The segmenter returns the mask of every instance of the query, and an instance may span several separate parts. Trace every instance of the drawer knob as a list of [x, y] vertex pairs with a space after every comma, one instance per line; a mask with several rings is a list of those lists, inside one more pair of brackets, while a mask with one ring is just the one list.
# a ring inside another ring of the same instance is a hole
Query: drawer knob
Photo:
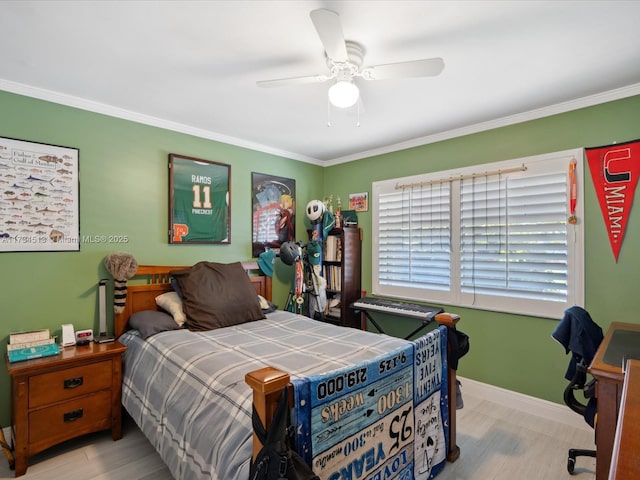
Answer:
[[64, 388], [67, 389], [72, 389], [81, 386], [83, 383], [83, 378], [82, 376], [74, 378], [64, 380]]
[[81, 407], [80, 409], [74, 410], [63, 414], [64, 423], [65, 422], [71, 422], [79, 419], [83, 417], [83, 410]]

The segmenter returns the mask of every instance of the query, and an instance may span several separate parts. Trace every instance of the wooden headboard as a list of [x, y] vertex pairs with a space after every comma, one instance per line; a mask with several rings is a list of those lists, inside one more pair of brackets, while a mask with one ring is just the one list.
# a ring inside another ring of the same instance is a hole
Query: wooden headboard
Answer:
[[[127, 295], [124, 312], [114, 315], [114, 334], [117, 338], [127, 330], [127, 323], [129, 318], [133, 313], [144, 310], [158, 310], [155, 299], [159, 295], [172, 290], [169, 273], [170, 271], [190, 268], [190, 266], [158, 266], [140, 265], [133, 279], [146, 279], [147, 283], [141, 284], [128, 284]], [[271, 277], [263, 275], [258, 266], [257, 262], [243, 262], [242, 264], [257, 292], [270, 301], [272, 300], [272, 281]]]

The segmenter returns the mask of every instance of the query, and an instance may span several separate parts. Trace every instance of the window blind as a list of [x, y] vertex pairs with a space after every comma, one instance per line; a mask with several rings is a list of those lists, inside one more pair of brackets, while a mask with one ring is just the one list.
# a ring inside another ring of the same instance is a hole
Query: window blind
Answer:
[[449, 291], [451, 282], [450, 269], [451, 259], [450, 238], [451, 234], [450, 203], [450, 184], [437, 184], [401, 189], [379, 196], [378, 233], [379, 257], [378, 270], [380, 283], [389, 286], [408, 286], [413, 288]]
[[580, 193], [583, 182], [583, 161], [578, 162], [577, 173], [578, 195], [576, 208], [577, 224], [568, 224], [569, 193], [568, 168], [572, 159], [583, 159], [583, 149], [565, 151], [377, 182], [372, 184], [372, 293], [433, 303], [556, 318], [560, 318], [568, 306], [584, 304], [584, 260], [583, 197]]
[[566, 302], [568, 293], [567, 192], [565, 172], [530, 176], [502, 176], [498, 175], [464, 180], [461, 185], [461, 255], [461, 291], [467, 293]]

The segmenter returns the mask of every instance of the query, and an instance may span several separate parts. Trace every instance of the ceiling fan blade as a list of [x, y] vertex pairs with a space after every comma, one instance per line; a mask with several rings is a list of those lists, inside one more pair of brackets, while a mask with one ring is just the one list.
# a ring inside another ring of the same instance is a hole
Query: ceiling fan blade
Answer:
[[264, 81], [256, 81], [257, 86], [265, 88], [271, 88], [284, 86], [301, 85], [309, 84], [314, 83], [321, 83], [326, 81], [332, 77], [325, 75], [314, 75], [312, 76], [292, 77], [288, 78], [268, 80]]
[[367, 67], [363, 70], [362, 77], [368, 80], [378, 80], [400, 78], [407, 78], [436, 76], [440, 74], [444, 68], [445, 64], [442, 58], [427, 59], [396, 63], [379, 65]]
[[348, 60], [347, 50], [341, 23], [339, 16], [336, 12], [326, 9], [318, 9], [310, 12], [310, 16], [326, 52], [327, 56], [335, 62], [344, 62]]

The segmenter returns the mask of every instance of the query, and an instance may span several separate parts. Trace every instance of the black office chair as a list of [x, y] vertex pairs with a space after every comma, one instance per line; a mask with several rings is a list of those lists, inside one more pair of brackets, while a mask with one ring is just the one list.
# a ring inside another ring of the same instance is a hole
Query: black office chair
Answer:
[[[595, 425], [595, 416], [597, 409], [597, 404], [595, 396], [595, 378], [587, 383], [587, 367], [582, 360], [576, 367], [576, 373], [564, 391], [564, 400], [567, 406], [577, 413], [584, 417], [586, 422], [593, 428]], [[596, 450], [576, 449], [573, 448], [568, 450], [567, 469], [570, 474], [573, 474], [577, 457], [580, 456], [596, 457]], [[576, 398], [575, 392], [581, 390], [587, 402], [586, 404], [582, 403]]]
[[[564, 400], [568, 407], [582, 416], [590, 426], [594, 428], [597, 409], [597, 404], [595, 396], [595, 378], [587, 383], [587, 369], [593, 358], [603, 338], [602, 330], [591, 318], [587, 311], [579, 307], [575, 306], [566, 310], [562, 319], [551, 336], [565, 347], [566, 353], [571, 353], [571, 359], [565, 377], [569, 382], [564, 391]], [[567, 463], [567, 469], [570, 474], [574, 473], [576, 458], [580, 456], [596, 457], [596, 451], [583, 449], [569, 449]], [[582, 403], [575, 395], [577, 391], [581, 391], [586, 403]]]

